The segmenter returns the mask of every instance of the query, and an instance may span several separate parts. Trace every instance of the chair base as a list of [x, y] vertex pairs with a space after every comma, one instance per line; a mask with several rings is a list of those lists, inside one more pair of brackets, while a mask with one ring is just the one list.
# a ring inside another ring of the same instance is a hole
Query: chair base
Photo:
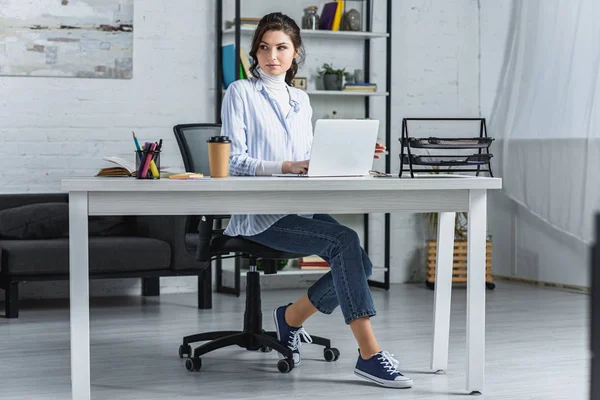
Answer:
[[[262, 320], [259, 273], [255, 271], [247, 272], [246, 307], [244, 318], [244, 328], [240, 331], [222, 331], [206, 332], [183, 337], [183, 343], [178, 350], [180, 358], [189, 357], [186, 361], [186, 368], [191, 371], [200, 369], [201, 363], [200, 356], [215, 350], [233, 345], [237, 345], [248, 350], [267, 352], [275, 350], [282, 354], [289, 365], [281, 367], [278, 362], [278, 369], [282, 372], [290, 372], [293, 368], [293, 354], [289, 348], [278, 341], [276, 332], [266, 332], [262, 327]], [[312, 344], [324, 346], [324, 356], [327, 361], [335, 361], [339, 356], [339, 351], [331, 346], [330, 340], [322, 337], [312, 336]], [[207, 340], [208, 342], [192, 350], [190, 344]]]
[[[264, 331], [259, 333], [254, 333], [246, 331], [214, 331], [184, 337], [182, 347], [181, 356], [189, 356], [198, 357], [215, 350], [233, 345], [237, 345], [248, 350], [268, 352], [272, 350], [276, 350], [286, 358], [292, 358], [292, 351], [286, 346], [281, 344], [277, 339], [277, 333], [273, 331], [269, 332]], [[324, 346], [326, 350], [331, 348], [329, 339], [316, 336], [311, 336], [312, 340], [312, 344]], [[210, 341], [193, 350], [193, 356], [191, 350], [190, 343], [199, 342], [202, 341]]]

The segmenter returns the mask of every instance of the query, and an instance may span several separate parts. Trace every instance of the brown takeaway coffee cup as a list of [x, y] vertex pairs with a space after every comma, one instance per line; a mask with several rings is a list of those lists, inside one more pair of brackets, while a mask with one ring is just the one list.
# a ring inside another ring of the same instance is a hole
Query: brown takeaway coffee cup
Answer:
[[210, 174], [211, 178], [224, 178], [228, 177], [229, 164], [229, 160], [231, 141], [228, 136], [215, 136], [208, 139], [208, 151]]

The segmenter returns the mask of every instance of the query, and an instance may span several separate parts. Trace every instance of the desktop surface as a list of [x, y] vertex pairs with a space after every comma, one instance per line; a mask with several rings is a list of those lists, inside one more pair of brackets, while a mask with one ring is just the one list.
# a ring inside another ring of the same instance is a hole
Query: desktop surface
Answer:
[[245, 190], [276, 191], [327, 190], [331, 191], [346, 190], [405, 190], [476, 189], [502, 189], [502, 179], [486, 177], [467, 177], [450, 179], [441, 177], [403, 178], [394, 177], [380, 178], [371, 176], [353, 177], [327, 177], [316, 179], [292, 179], [281, 177], [259, 176], [232, 176], [227, 178], [204, 180], [185, 180], [181, 181], [165, 179], [155, 180], [140, 180], [132, 178], [109, 178], [87, 177], [67, 178], [62, 180], [62, 190], [67, 192], [80, 191], [129, 192], [168, 191], [241, 191]]

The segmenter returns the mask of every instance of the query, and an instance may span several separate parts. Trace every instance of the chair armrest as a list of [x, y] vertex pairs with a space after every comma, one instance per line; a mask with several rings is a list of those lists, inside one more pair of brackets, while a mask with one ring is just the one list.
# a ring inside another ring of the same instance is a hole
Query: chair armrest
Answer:
[[211, 249], [211, 243], [214, 233], [213, 226], [214, 228], [214, 218], [211, 214], [207, 216], [203, 216], [197, 219], [198, 223], [197, 228], [199, 243], [196, 254], [196, 259], [205, 262], [211, 259], [212, 254]]

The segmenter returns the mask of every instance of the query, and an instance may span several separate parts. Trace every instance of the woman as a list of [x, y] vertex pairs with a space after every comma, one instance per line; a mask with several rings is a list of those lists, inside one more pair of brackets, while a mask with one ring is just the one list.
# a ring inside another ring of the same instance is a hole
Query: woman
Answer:
[[[309, 288], [307, 294], [294, 303], [278, 307], [273, 312], [279, 340], [293, 351], [295, 366], [300, 364], [300, 335], [310, 341], [310, 337], [302, 326], [305, 320], [318, 311], [330, 315], [338, 304], [359, 345], [359, 355], [354, 372], [359, 376], [387, 387], [404, 388], [412, 386], [412, 380], [402, 375], [397, 368], [398, 363], [390, 354], [379, 347], [369, 319], [376, 314], [367, 280], [372, 271], [372, 264], [360, 244], [358, 236], [353, 230], [340, 224], [331, 216], [322, 214], [304, 215], [233, 215], [224, 233], [233, 236], [240, 236], [278, 250], [306, 254], [318, 254], [330, 264], [331, 270]], [[272, 13], [262, 18], [254, 34], [250, 55], [254, 62], [251, 70], [253, 77], [232, 83], [225, 94], [222, 109], [222, 134], [231, 137], [230, 175], [270, 175], [278, 173], [307, 173], [312, 137], [312, 111], [307, 93], [290, 86], [304, 55], [299, 27], [291, 18], [280, 13]], [[386, 148], [378, 143], [374, 152], [381, 154]]]

